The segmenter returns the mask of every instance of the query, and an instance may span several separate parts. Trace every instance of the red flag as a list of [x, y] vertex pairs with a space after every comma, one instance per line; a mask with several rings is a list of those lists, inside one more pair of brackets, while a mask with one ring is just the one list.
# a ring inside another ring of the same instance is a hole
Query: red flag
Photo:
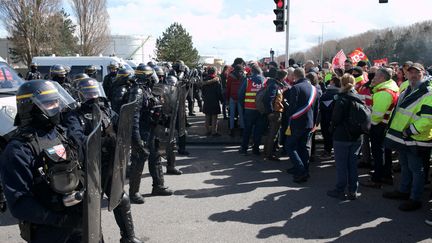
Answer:
[[354, 66], [356, 66], [358, 62], [362, 60], [368, 62], [368, 58], [364, 52], [363, 52], [362, 48], [357, 48], [350, 54], [349, 55], [349, 56], [352, 61]]
[[373, 63], [374, 61], [374, 66], [384, 66], [382, 65], [387, 66], [388, 64], [388, 58], [381, 58], [383, 59], [374, 60]]
[[339, 68], [343, 68], [344, 64], [344, 63], [347, 58], [342, 49], [335, 55], [335, 56], [332, 61], [332, 65], [334, 69]]

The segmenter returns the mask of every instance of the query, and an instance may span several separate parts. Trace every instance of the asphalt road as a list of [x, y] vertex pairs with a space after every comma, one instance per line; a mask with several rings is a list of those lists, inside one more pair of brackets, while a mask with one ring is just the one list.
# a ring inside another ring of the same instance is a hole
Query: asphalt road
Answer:
[[[326, 191], [333, 188], [335, 181], [335, 169], [333, 161], [320, 161], [311, 165], [311, 178], [307, 183], [299, 185], [292, 182], [291, 176], [282, 171], [290, 166], [288, 161], [270, 162], [253, 155], [244, 156], [237, 153], [238, 147], [208, 146], [189, 147], [192, 156], [179, 158], [178, 164], [185, 174], [178, 176], [165, 176], [166, 185], [175, 190], [175, 195], [168, 197], [152, 197], [148, 195], [151, 191], [151, 179], [148, 175], [147, 168], [142, 180], [141, 193], [146, 194], [146, 202], [142, 205], [132, 205], [133, 215], [137, 235], [149, 242], [301, 242], [305, 241], [316, 242], [424, 242], [432, 242], [432, 228], [423, 223], [431, 205], [427, 203], [431, 189], [426, 190], [424, 197], [424, 207], [420, 210], [408, 213], [397, 210], [399, 202], [381, 198], [382, 190], [377, 189], [360, 188], [361, 195], [357, 200], [343, 202], [326, 196]], [[15, 222], [8, 213], [0, 216], [0, 242], [22, 242]], [[112, 213], [105, 207], [102, 214], [104, 239], [108, 242], [119, 242], [120, 235]], [[363, 169], [360, 173], [363, 178], [368, 174]], [[392, 190], [389, 185], [384, 190]]]

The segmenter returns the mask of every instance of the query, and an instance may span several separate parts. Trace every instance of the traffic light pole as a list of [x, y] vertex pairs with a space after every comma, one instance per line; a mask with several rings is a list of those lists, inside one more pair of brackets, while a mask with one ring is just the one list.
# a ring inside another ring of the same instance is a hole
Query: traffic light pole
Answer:
[[286, 31], [286, 38], [285, 55], [285, 68], [288, 68], [289, 66], [289, 32], [290, 8], [290, 0], [286, 0]]

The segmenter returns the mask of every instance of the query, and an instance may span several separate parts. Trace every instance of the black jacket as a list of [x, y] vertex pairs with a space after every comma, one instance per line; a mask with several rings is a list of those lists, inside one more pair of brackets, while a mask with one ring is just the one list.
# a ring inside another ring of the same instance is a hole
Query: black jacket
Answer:
[[349, 142], [360, 141], [360, 135], [354, 136], [349, 133], [347, 126], [350, 126], [346, 121], [349, 115], [349, 111], [351, 107], [352, 102], [356, 102], [351, 100], [352, 99], [358, 100], [358, 102], [362, 102], [362, 101], [359, 95], [354, 92], [356, 91], [352, 91], [345, 93], [339, 93], [336, 97], [332, 115], [331, 124], [331, 130], [333, 133], [333, 140], [336, 141]]
[[202, 91], [203, 99], [204, 103], [203, 108], [203, 113], [207, 115], [216, 115], [221, 113], [221, 111], [220, 104], [223, 103], [223, 98], [221, 85], [219, 81], [219, 77], [215, 77], [215, 78], [207, 80], [203, 82]]

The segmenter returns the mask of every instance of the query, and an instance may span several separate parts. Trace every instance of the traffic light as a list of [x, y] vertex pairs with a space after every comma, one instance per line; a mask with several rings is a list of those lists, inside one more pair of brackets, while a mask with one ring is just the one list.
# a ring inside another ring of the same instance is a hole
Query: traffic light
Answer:
[[276, 27], [276, 32], [284, 32], [285, 22], [285, 8], [284, 10], [285, 5], [285, 1], [283, 0], [274, 0], [274, 1], [276, 4], [276, 8], [273, 10], [276, 16], [276, 20], [273, 21]]

